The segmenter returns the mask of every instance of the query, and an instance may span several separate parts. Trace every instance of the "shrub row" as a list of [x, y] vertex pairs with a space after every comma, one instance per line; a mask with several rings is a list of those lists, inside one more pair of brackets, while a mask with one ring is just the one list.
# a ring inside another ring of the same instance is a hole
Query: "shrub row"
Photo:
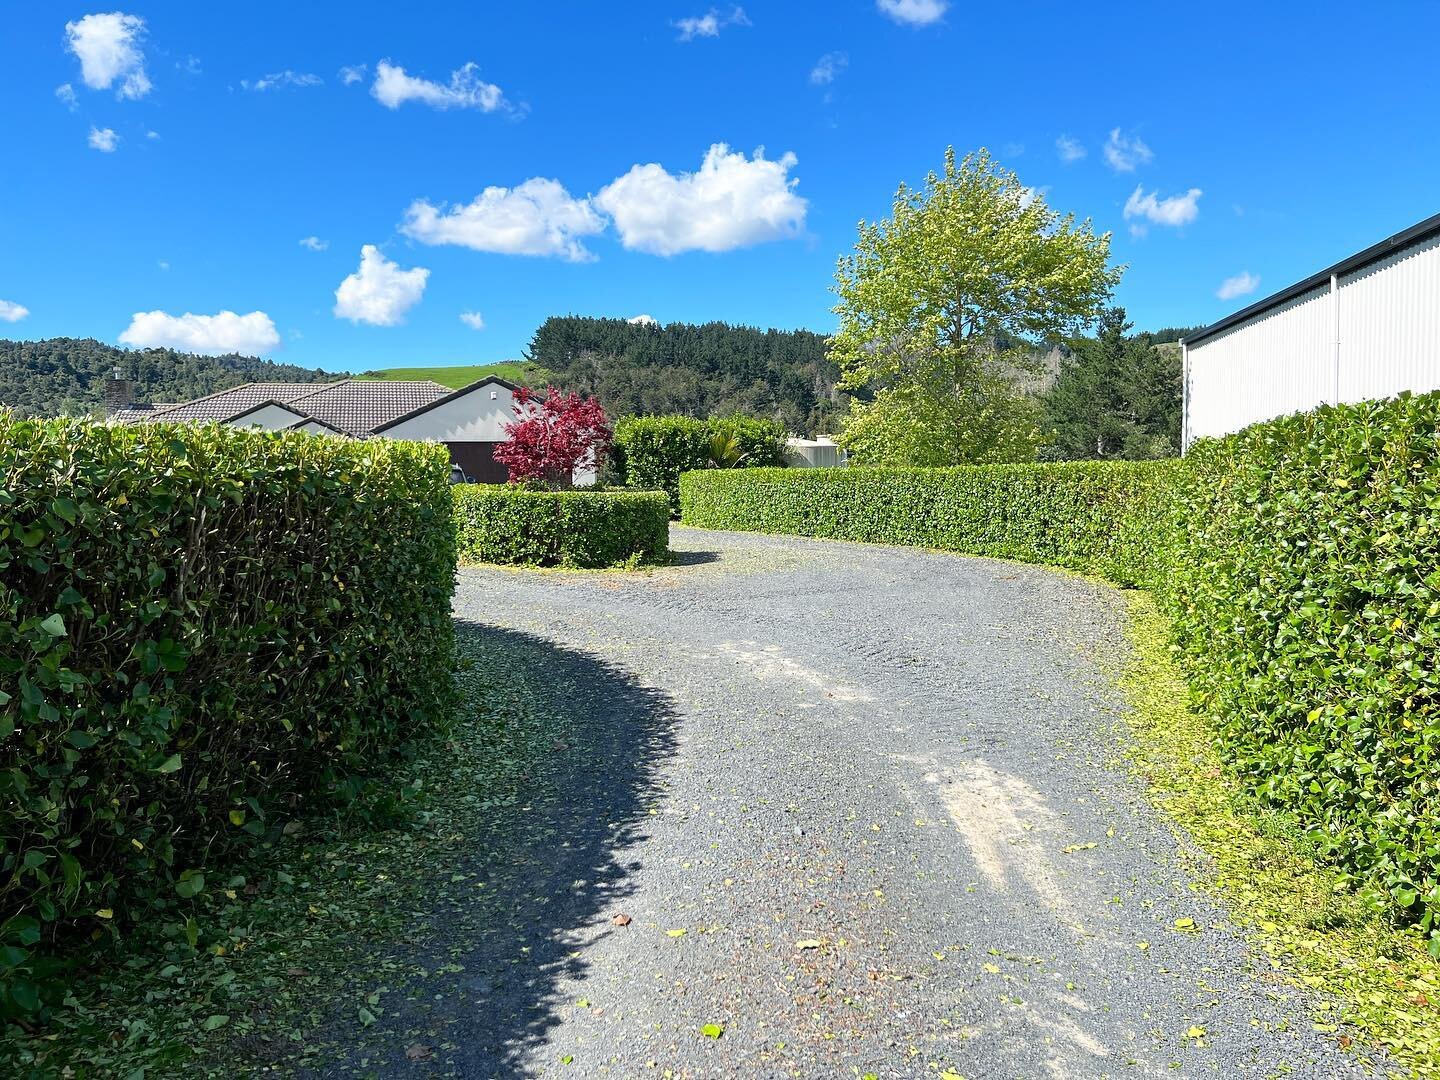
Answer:
[[1171, 462], [1068, 463], [925, 468], [902, 467], [709, 470], [684, 474], [681, 483], [682, 521], [702, 527], [741, 529], [890, 544], [905, 544], [1055, 565], [1101, 574], [1128, 586], [1152, 581], [1160, 556], [1154, 538], [1167, 529], [1169, 478], [1178, 466]]
[[1440, 916], [1440, 435], [1440, 394], [1333, 407], [1265, 423], [1221, 441], [1198, 444], [1188, 456], [1179, 495], [1169, 607], [1197, 697], [1218, 727], [1220, 747], [1240, 776], [1271, 803], [1294, 810], [1327, 855], [1431, 932]]
[[51, 945], [70, 930], [114, 935], [140, 917], [185, 921], [190, 899], [216, 885], [229, 854], [266, 836], [307, 801], [343, 791], [408, 735], [449, 720], [454, 643], [450, 611], [455, 556], [445, 450], [411, 443], [350, 441], [189, 425], [118, 426], [0, 419], [0, 986], [0, 1012], [32, 1013], [58, 988]]
[[[622, 418], [615, 426], [613, 447], [614, 459], [626, 487], [665, 491], [669, 496], [674, 517], [680, 514], [679, 477], [686, 471], [735, 465], [746, 467], [780, 466], [785, 464], [785, 429], [776, 422], [741, 416], [703, 420], [685, 416], [650, 416]], [[717, 438], [722, 442], [733, 440], [734, 462], [712, 461]]]
[[664, 492], [571, 490], [567, 491], [538, 490], [514, 485], [455, 485], [453, 491], [459, 555], [462, 561], [519, 565], [600, 568], [629, 562], [652, 563], [662, 561], [668, 552], [670, 504]]
[[1066, 566], [1102, 574], [1121, 584], [1154, 587], [1168, 609], [1198, 704], [1213, 720], [1220, 750], [1243, 783], [1272, 805], [1293, 813], [1328, 857], [1395, 914], [1419, 923], [1440, 955], [1440, 469], [1440, 393], [1341, 406], [1267, 422], [1225, 439], [1199, 443], [1183, 462], [1020, 465], [946, 469], [759, 470], [690, 472], [681, 479], [683, 519], [687, 524], [924, 546]]

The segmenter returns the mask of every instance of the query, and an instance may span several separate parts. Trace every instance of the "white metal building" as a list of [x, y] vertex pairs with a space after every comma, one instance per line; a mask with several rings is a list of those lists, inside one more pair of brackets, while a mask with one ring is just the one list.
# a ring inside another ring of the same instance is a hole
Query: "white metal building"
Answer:
[[1440, 215], [1436, 215], [1184, 339], [1184, 446], [1199, 438], [1233, 433], [1253, 423], [1331, 403], [1350, 402], [1440, 389]]

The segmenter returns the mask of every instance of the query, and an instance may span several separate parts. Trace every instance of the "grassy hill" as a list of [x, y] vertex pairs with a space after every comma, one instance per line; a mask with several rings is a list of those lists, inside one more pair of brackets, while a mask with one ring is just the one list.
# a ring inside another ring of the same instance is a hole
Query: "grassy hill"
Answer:
[[368, 371], [355, 377], [361, 379], [387, 381], [428, 380], [456, 389], [486, 377], [495, 376], [517, 383], [542, 387], [552, 376], [538, 365], [526, 360], [515, 360], [476, 365], [414, 367], [399, 367]]

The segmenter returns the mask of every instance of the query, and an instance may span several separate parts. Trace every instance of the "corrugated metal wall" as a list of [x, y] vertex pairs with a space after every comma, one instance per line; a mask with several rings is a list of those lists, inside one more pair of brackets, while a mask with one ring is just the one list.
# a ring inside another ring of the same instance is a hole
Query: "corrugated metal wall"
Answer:
[[1188, 349], [1189, 375], [1188, 437], [1192, 438], [1234, 432], [1254, 422], [1304, 409], [1334, 398], [1334, 318], [1328, 289], [1321, 287]]
[[1338, 296], [1342, 345], [1340, 359], [1340, 400], [1354, 401], [1391, 396], [1404, 390], [1425, 391], [1440, 388], [1440, 237], [1436, 237], [1340, 279]]
[[1186, 441], [1234, 432], [1252, 423], [1333, 402], [1388, 397], [1405, 390], [1426, 391], [1440, 389], [1440, 237], [1433, 237], [1337, 279], [1335, 292], [1323, 286], [1187, 348]]

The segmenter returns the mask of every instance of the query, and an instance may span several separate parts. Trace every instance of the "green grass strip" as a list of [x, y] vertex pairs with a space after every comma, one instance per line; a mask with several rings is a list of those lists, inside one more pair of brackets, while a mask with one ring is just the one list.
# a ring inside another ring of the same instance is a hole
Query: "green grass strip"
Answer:
[[1366, 1047], [1379, 1047], [1416, 1077], [1440, 1077], [1440, 970], [1417, 933], [1392, 926], [1342, 882], [1338, 873], [1319, 864], [1304, 832], [1288, 817], [1250, 798], [1223, 770], [1209, 722], [1189, 708], [1189, 692], [1174, 658], [1167, 621], [1146, 592], [1131, 592], [1128, 633], [1135, 652], [1120, 684], [1132, 708], [1127, 716], [1133, 738], [1128, 753], [1135, 771], [1147, 782], [1151, 798], [1195, 845], [1187, 857], [1203, 887], [1216, 893], [1256, 948], [1257, 961], [1310, 992], [1315, 1029], [1364, 1054]]

